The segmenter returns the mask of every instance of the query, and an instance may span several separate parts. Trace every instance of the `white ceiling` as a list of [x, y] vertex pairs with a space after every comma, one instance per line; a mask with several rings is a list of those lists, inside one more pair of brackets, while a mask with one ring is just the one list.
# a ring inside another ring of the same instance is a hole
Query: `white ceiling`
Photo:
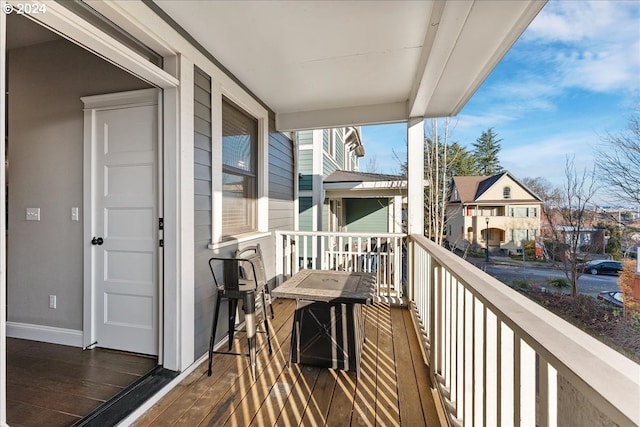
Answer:
[[439, 117], [457, 114], [487, 76], [544, 5], [545, 1], [528, 0], [516, 1], [306, 1], [189, 1], [159, 0], [157, 4], [275, 112], [280, 130], [401, 121], [414, 117]]

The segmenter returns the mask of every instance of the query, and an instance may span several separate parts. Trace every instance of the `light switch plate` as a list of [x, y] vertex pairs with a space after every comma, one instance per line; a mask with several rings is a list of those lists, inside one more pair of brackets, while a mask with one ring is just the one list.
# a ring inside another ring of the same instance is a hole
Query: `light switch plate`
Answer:
[[29, 221], [40, 221], [40, 208], [26, 208], [26, 220]]
[[72, 221], [79, 221], [79, 208], [77, 207], [72, 207], [71, 210], [71, 217]]

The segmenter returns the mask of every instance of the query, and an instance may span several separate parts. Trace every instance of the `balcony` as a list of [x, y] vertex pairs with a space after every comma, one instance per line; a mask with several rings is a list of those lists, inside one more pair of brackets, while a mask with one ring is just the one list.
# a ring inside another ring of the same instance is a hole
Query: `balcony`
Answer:
[[[257, 382], [251, 381], [246, 361], [239, 357], [215, 356], [213, 377], [207, 377], [204, 363], [138, 421], [138, 425], [154, 425], [171, 421], [178, 425], [195, 425], [224, 419], [238, 425], [325, 425], [357, 423], [406, 426], [443, 424], [469, 426], [640, 425], [640, 366], [449, 252], [419, 235], [402, 236], [396, 235], [365, 236], [342, 234], [279, 232], [276, 239], [277, 277], [285, 278], [301, 267], [373, 270], [366, 257], [373, 242], [388, 241], [386, 256], [381, 256], [375, 270], [381, 282], [376, 304], [366, 308], [366, 337], [361, 378], [356, 380], [355, 373], [293, 365], [290, 369], [286, 367], [293, 302], [277, 300], [275, 327], [277, 345], [272, 357], [261, 351]], [[400, 271], [406, 260], [406, 284], [403, 289]]]
[[[177, 425], [182, 426], [211, 425], [263, 426], [328, 425], [437, 426], [439, 422], [430, 383], [428, 370], [423, 361], [409, 311], [401, 308], [378, 303], [365, 307], [366, 343], [364, 347], [360, 379], [355, 373], [295, 364], [288, 368], [287, 363], [290, 345], [291, 323], [295, 305], [294, 301], [279, 299], [274, 302], [276, 316], [272, 323], [274, 351], [272, 356], [262, 347], [259, 352], [256, 382], [252, 381], [248, 363], [241, 357], [215, 354], [213, 365], [213, 376], [207, 377], [205, 361], [185, 380], [153, 408], [136, 421], [135, 426]], [[244, 345], [246, 341], [240, 336], [234, 343]]]

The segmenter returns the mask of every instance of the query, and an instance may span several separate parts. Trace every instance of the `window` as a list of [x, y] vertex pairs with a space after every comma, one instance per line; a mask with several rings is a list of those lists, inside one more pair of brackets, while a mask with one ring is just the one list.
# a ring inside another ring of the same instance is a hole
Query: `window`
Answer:
[[511, 189], [509, 186], [505, 186], [503, 189], [503, 198], [508, 199], [512, 198], [511, 197]]
[[256, 231], [257, 167], [258, 121], [245, 113], [227, 100], [223, 98], [222, 107], [222, 235], [228, 236]]

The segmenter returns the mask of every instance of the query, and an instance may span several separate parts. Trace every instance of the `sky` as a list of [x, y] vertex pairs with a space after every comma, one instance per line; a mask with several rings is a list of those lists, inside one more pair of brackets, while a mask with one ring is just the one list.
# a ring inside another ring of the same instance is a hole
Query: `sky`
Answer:
[[[558, 0], [549, 2], [457, 116], [450, 120], [450, 141], [456, 141], [470, 150], [483, 131], [491, 127], [501, 140], [500, 164], [519, 179], [545, 177], [555, 186], [562, 187], [566, 157], [574, 156], [577, 170], [591, 169], [594, 164], [594, 149], [606, 135], [625, 131], [632, 111], [640, 109], [640, 1], [579, 1]], [[406, 160], [406, 123], [369, 126], [361, 128], [366, 155], [360, 162], [361, 171], [371, 169], [372, 162], [379, 173], [400, 173], [399, 159]], [[431, 120], [426, 120], [425, 133], [430, 129]], [[388, 155], [391, 146], [396, 156]], [[606, 202], [605, 194], [600, 194], [601, 201]]]

